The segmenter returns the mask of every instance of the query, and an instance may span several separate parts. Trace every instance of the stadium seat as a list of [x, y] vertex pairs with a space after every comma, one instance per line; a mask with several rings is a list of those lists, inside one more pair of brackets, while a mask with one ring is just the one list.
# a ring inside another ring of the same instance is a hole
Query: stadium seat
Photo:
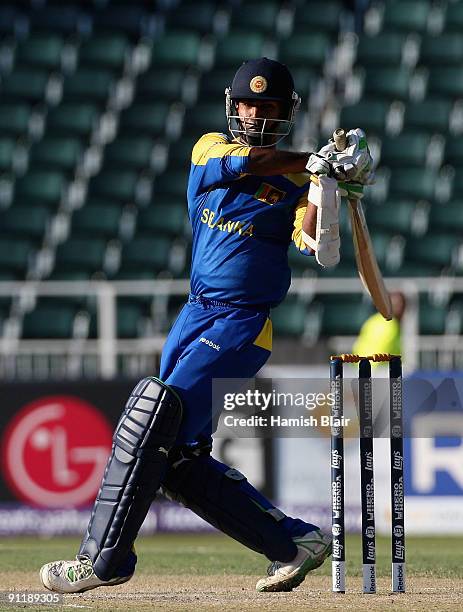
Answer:
[[316, 301], [322, 305], [322, 320], [321, 335], [325, 336], [342, 335], [357, 335], [362, 325], [373, 312], [373, 308], [370, 302], [363, 301], [361, 295], [351, 296], [347, 294], [340, 299], [339, 296], [319, 296]]
[[130, 45], [126, 37], [120, 34], [113, 33], [105, 35], [94, 35], [89, 39], [81, 43], [78, 53], [78, 58], [79, 66], [87, 66], [91, 68], [97, 67], [116, 72], [122, 72], [130, 51]]
[[424, 33], [427, 29], [430, 10], [430, 4], [428, 0], [402, 0], [399, 2], [384, 2], [384, 11], [382, 25], [383, 30], [388, 31], [394, 31], [419, 32]]
[[228, 67], [232, 68], [236, 71], [243, 61], [263, 57], [264, 37], [259, 31], [252, 34], [248, 31], [244, 30], [233, 30], [219, 40], [215, 49], [215, 68], [219, 67], [223, 68]]
[[342, 3], [337, 0], [311, 0], [309, 3], [301, 2], [296, 5], [293, 21], [293, 33], [304, 33], [316, 31], [326, 33], [333, 37], [339, 32], [340, 18], [342, 15]]
[[69, 173], [73, 173], [77, 164], [81, 159], [83, 152], [83, 148], [80, 140], [74, 138], [56, 137], [45, 137], [44, 139], [32, 145], [29, 157], [29, 167], [35, 169], [39, 168], [58, 169]]
[[106, 146], [104, 152], [105, 167], [117, 167], [131, 169], [137, 169], [148, 168], [151, 166], [154, 141], [150, 138], [139, 136], [141, 137], [124, 137], [118, 138]]
[[436, 185], [438, 181], [438, 176], [435, 170], [425, 168], [409, 167], [406, 168], [402, 166], [401, 168], [396, 168], [392, 170], [389, 182], [389, 198], [399, 197], [416, 199], [433, 200], [436, 190]]
[[443, 231], [453, 233], [460, 233], [462, 236], [463, 228], [463, 200], [454, 200], [444, 205], [435, 205], [430, 209], [429, 226], [438, 232]]
[[47, 6], [45, 11], [43, 7], [34, 9], [28, 13], [29, 25], [33, 32], [47, 32], [51, 34], [58, 32], [65, 36], [88, 32], [90, 24], [88, 16], [77, 6]]
[[73, 334], [73, 326], [76, 313], [76, 308], [61, 301], [54, 306], [48, 305], [41, 307], [40, 305], [24, 316], [22, 327], [22, 337], [28, 339], [35, 339], [39, 338], [48, 339], [62, 339], [71, 338]]
[[14, 161], [14, 157], [16, 146], [15, 141], [10, 138], [6, 138], [2, 137], [0, 140], [0, 171], [5, 172], [12, 170]]
[[147, 234], [153, 236], [164, 234], [174, 237], [184, 236], [187, 219], [187, 212], [186, 205], [176, 205], [162, 204], [162, 198], [160, 203], [155, 203], [150, 207], [140, 210], [137, 220], [137, 234], [142, 235]]
[[382, 32], [375, 36], [362, 35], [359, 40], [356, 52], [356, 64], [361, 66], [368, 67], [388, 66], [395, 67], [399, 66], [402, 62], [403, 51], [404, 45], [407, 39], [407, 34], [396, 32]]
[[73, 213], [71, 224], [71, 233], [73, 237], [79, 237], [83, 238], [90, 237], [110, 239], [118, 236], [120, 224], [120, 212], [117, 207], [101, 206], [90, 207], [84, 206]]
[[63, 104], [49, 111], [47, 117], [47, 134], [60, 135], [68, 137], [71, 136], [77, 136], [88, 139], [92, 131], [98, 123], [100, 114], [98, 108], [93, 104], [83, 102], [81, 103], [73, 103]]
[[201, 43], [200, 35], [189, 30], [179, 31], [171, 30], [153, 40], [150, 47], [151, 55], [151, 62], [153, 66], [182, 67], [196, 67], [199, 63], [199, 55]]
[[270, 317], [272, 322], [274, 332], [276, 336], [296, 337], [300, 338], [304, 332], [305, 328], [307, 313], [307, 306], [296, 298], [290, 296], [281, 304], [277, 308], [272, 309]]
[[404, 118], [403, 122], [404, 130], [409, 130], [416, 129], [421, 131], [436, 132], [447, 132], [449, 128], [449, 119], [452, 108], [452, 104], [450, 100], [442, 98], [431, 98], [416, 102], [408, 102], [405, 107]]
[[41, 243], [44, 237], [46, 229], [50, 221], [50, 211], [48, 208], [39, 206], [14, 206], [0, 213], [0, 234], [11, 237], [26, 238], [33, 241], [37, 244]]
[[138, 176], [136, 172], [128, 170], [107, 170], [100, 173], [91, 179], [88, 192], [90, 196], [94, 196], [111, 199], [115, 199], [124, 202], [131, 202], [135, 200], [136, 194], [136, 188], [138, 180]]
[[208, 1], [204, 2], [199, 1], [192, 3], [182, 3], [165, 13], [165, 23], [167, 30], [184, 29], [189, 30], [194, 23], [194, 31], [203, 34], [211, 34], [214, 30], [216, 12], [216, 8], [213, 2]]
[[405, 100], [409, 99], [411, 72], [407, 67], [399, 66], [397, 67], [373, 68], [373, 67], [366, 69], [363, 82], [363, 91], [368, 97], [377, 98], [381, 100]]
[[154, 272], [159, 272], [168, 268], [171, 243], [170, 239], [162, 236], [150, 237], [150, 238], [135, 236], [130, 242], [123, 245], [121, 256], [121, 265], [118, 274], [132, 270], [148, 270]]
[[463, 140], [459, 137], [451, 137], [446, 140], [445, 146], [444, 159], [445, 163], [448, 163], [454, 166], [463, 167]]
[[408, 200], [391, 200], [382, 203], [381, 205], [371, 205], [366, 208], [366, 217], [369, 228], [372, 233], [376, 233], [377, 230], [403, 234], [414, 234], [414, 220], [417, 209], [417, 205], [416, 201]]
[[463, 5], [459, 2], [446, 2], [446, 8], [445, 21], [444, 28], [446, 32], [456, 32], [459, 34], [461, 33], [463, 26]]
[[454, 33], [447, 33], [443, 32], [437, 36], [427, 36], [422, 40], [420, 50], [420, 62], [428, 66], [437, 66], [440, 68], [444, 66], [455, 65], [461, 65], [463, 61], [463, 40], [460, 34]]
[[227, 119], [225, 111], [223, 98], [221, 102], [200, 102], [186, 112], [183, 124], [183, 135], [190, 135], [193, 137], [198, 138], [206, 133], [213, 132], [223, 132], [228, 133]]
[[50, 71], [53, 70], [60, 70], [62, 65], [63, 39], [59, 36], [49, 34], [47, 35], [39, 34], [41, 35], [33, 35], [29, 38], [22, 41], [17, 46], [15, 54], [15, 66], [27, 65], [45, 69]]
[[384, 138], [382, 142], [380, 164], [388, 167], [417, 166], [425, 166], [431, 138], [429, 134], [414, 132], [404, 132], [396, 136]]
[[446, 330], [446, 324], [449, 311], [447, 305], [440, 305], [432, 303], [427, 296], [421, 296], [419, 302], [419, 333], [425, 335], [433, 334], [438, 335], [444, 334]]
[[405, 250], [405, 261], [411, 262], [411, 261], [429, 265], [433, 267], [435, 271], [440, 271], [444, 268], [449, 269], [455, 266], [458, 249], [461, 245], [461, 236], [449, 233], [439, 233], [435, 232], [432, 237], [432, 241], [429, 241], [416, 238], [408, 238]]
[[232, 13], [230, 25], [231, 29], [245, 29], [250, 30], [253, 34], [257, 32], [265, 34], [271, 34], [275, 35], [278, 15], [281, 7], [281, 3], [275, 0], [266, 0], [264, 3], [251, 0], [245, 3]]
[[83, 67], [65, 77], [63, 87], [63, 102], [70, 102], [83, 101], [102, 105], [106, 105], [107, 100], [115, 85], [113, 74], [109, 71], [104, 69], [95, 69]]
[[364, 99], [355, 104], [343, 107], [340, 112], [339, 124], [344, 126], [348, 130], [362, 125], [363, 129], [369, 134], [378, 134], [382, 135], [386, 129], [386, 122], [388, 113], [390, 108], [390, 104], [384, 100], [380, 100]]
[[438, 66], [440, 67], [435, 67], [430, 70], [428, 82], [428, 95], [445, 96], [455, 99], [463, 97], [463, 75], [460, 66], [446, 67]]
[[460, 170], [455, 173], [455, 175], [453, 180], [452, 189], [452, 198], [455, 199], [462, 199], [463, 197], [463, 175]]
[[32, 171], [17, 179], [14, 188], [14, 205], [22, 204], [27, 205], [42, 205], [54, 210], [58, 207], [63, 196], [67, 185], [65, 177], [61, 172], [40, 170], [41, 171]]
[[71, 237], [63, 243], [59, 245], [56, 251], [54, 272], [68, 273], [81, 272], [86, 272], [90, 274], [103, 271], [104, 258], [106, 250], [106, 241], [100, 238], [75, 238]]
[[0, 130], [2, 135], [27, 136], [30, 124], [31, 111], [29, 106], [18, 102], [19, 103], [3, 104], [5, 103], [0, 104]]
[[16, 239], [11, 237], [7, 238], [0, 238], [0, 274], [11, 273], [15, 275], [19, 278], [24, 278], [31, 258], [34, 252], [34, 246], [32, 241], [27, 240], [23, 237]]
[[130, 4], [128, 0], [120, 7], [111, 2], [110, 11], [104, 6], [93, 14], [93, 31], [100, 33], [118, 33], [123, 32], [131, 39], [138, 41], [139, 37], [144, 34], [152, 34], [152, 27], [156, 25], [156, 19], [154, 14], [149, 11], [151, 7], [142, 6], [137, 3]]
[[320, 70], [326, 59], [331, 46], [329, 37], [324, 33], [316, 32], [312, 32], [309, 38], [306, 33], [297, 33], [280, 42], [278, 52], [278, 60], [286, 64], [292, 68], [300, 66], [314, 68]]
[[16, 100], [20, 103], [27, 102], [36, 103], [45, 101], [49, 79], [48, 73], [40, 69], [33, 69], [25, 67], [26, 68], [18, 68], [3, 78], [1, 82], [0, 89], [1, 96], [3, 101], [10, 100]]
[[[183, 68], [158, 67], [154, 65], [147, 71], [142, 73], [138, 78], [136, 92], [137, 99], [144, 102], [151, 100], [155, 102], [162, 101], [171, 102], [177, 100], [183, 100], [187, 97], [185, 91], [189, 73]], [[211, 79], [208, 73], [206, 80]]]
[[9, 36], [13, 36], [21, 31], [24, 31], [27, 26], [27, 20], [26, 16], [19, 6], [12, 5], [0, 7], [0, 37]]
[[141, 104], [143, 103], [135, 103], [121, 113], [119, 127], [121, 133], [130, 136], [138, 134], [153, 137], [165, 135], [168, 119], [170, 106], [165, 102], [161, 101]]
[[166, 195], [170, 196], [174, 196], [178, 198], [180, 202], [186, 202], [186, 194], [189, 165], [187, 170], [183, 170], [179, 169], [165, 172], [157, 177], [154, 183], [154, 191], [153, 202], [156, 203], [157, 199], [162, 198], [163, 200]]

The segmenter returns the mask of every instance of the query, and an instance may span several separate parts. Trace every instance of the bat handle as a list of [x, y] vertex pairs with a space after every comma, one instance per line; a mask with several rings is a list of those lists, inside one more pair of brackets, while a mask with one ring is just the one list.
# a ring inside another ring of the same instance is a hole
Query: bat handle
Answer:
[[338, 151], [342, 151], [346, 148], [347, 144], [347, 138], [345, 130], [342, 128], [337, 128], [333, 133], [333, 138], [335, 145], [335, 146]]

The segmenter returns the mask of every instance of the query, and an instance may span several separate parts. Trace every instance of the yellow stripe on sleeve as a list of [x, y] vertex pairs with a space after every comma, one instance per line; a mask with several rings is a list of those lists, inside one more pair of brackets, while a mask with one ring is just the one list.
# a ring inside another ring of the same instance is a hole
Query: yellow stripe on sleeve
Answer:
[[251, 147], [245, 146], [239, 143], [230, 143], [225, 135], [218, 133], [210, 133], [202, 136], [193, 148], [191, 161], [196, 165], [206, 165], [209, 159], [219, 158], [227, 156], [238, 156], [243, 157], [249, 155]]
[[292, 239], [296, 247], [301, 251], [309, 247], [304, 243], [302, 237], [302, 224], [305, 213], [307, 209], [308, 202], [307, 197], [307, 193], [299, 199], [295, 212], [294, 227], [292, 235]]
[[255, 340], [254, 340], [253, 344], [271, 352], [272, 350], [272, 346], [273, 328], [271, 320], [267, 318], [265, 323], [259, 334]]

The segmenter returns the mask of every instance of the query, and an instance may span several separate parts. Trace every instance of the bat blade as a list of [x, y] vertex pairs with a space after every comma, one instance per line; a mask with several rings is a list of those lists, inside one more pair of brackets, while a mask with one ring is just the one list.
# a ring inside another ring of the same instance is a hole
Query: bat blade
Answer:
[[360, 278], [367, 292], [369, 293], [376, 308], [386, 320], [392, 320], [392, 306], [390, 296], [385, 286], [383, 278], [377, 262], [361, 203], [356, 200], [349, 200], [349, 211], [356, 261]]

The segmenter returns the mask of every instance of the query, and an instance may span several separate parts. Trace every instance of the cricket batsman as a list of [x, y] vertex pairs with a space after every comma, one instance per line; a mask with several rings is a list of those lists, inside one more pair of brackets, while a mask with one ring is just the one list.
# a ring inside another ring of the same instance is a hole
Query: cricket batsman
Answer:
[[[331, 536], [313, 524], [287, 516], [250, 485], [243, 474], [211, 457], [215, 417], [212, 401], [213, 378], [253, 378], [269, 358], [272, 348], [272, 325], [268, 313], [283, 300], [291, 283], [287, 252], [292, 239], [302, 255], [314, 255], [322, 266], [333, 266], [339, 261], [338, 180], [348, 197], [361, 197], [363, 186], [370, 178], [372, 161], [361, 129], [348, 132], [348, 147], [340, 154], [331, 142], [317, 154], [277, 150], [276, 144], [290, 133], [300, 101], [288, 68], [277, 61], [263, 58], [242, 63], [226, 93], [226, 111], [230, 133], [205, 133], [193, 147], [187, 195], [189, 216], [193, 233], [191, 292], [168, 336], [163, 351], [159, 378], [152, 376], [140, 380], [127, 401], [114, 435], [113, 445], [84, 538], [75, 560], [48, 563], [40, 569], [40, 581], [48, 589], [66, 594], [126, 582], [133, 576], [137, 559], [133, 542], [158, 491], [186, 506], [215, 527], [270, 560], [267, 575], [256, 583], [257, 591], [290, 591], [303, 581], [308, 572], [320, 566], [331, 553]], [[310, 172], [322, 175], [317, 185], [310, 181]]]

